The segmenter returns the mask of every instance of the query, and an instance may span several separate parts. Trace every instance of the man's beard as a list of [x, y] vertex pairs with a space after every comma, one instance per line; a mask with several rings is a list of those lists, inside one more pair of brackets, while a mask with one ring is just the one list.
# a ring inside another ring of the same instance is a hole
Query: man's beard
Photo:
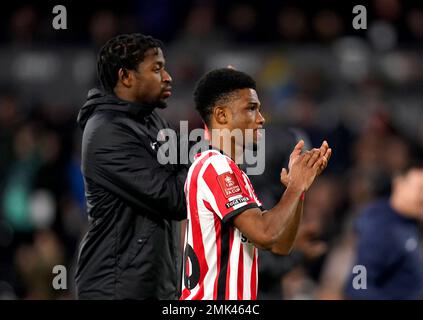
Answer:
[[159, 109], [163, 109], [167, 108], [167, 104], [166, 101], [162, 100], [158, 100], [153, 102], [147, 102], [143, 104], [149, 108], [153, 109], [157, 108]]
[[167, 107], [167, 102], [163, 100], [159, 100], [157, 103], [157, 108], [162, 109], [168, 108]]

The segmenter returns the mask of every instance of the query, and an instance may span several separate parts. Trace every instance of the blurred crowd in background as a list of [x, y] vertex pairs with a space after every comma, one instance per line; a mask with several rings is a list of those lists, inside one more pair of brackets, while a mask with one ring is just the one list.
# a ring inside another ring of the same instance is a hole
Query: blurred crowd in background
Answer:
[[[283, 192], [278, 176], [296, 140], [303, 137], [309, 147], [317, 147], [326, 138], [333, 149], [333, 156], [326, 171], [307, 193], [302, 234], [292, 255], [280, 258], [261, 252], [259, 289], [262, 299], [342, 299], [345, 282], [349, 277], [354, 259], [352, 223], [363, 207], [378, 197], [388, 195], [391, 175], [406, 166], [411, 158], [422, 158], [423, 138], [423, 8], [413, 1], [377, 0], [361, 3], [334, 1], [207, 1], [141, 0], [137, 1], [92, 2], [88, 8], [83, 2], [61, 1], [67, 8], [67, 30], [54, 30], [51, 25], [53, 4], [14, 4], [0, 14], [0, 299], [74, 299], [73, 272], [78, 244], [87, 227], [83, 182], [80, 170], [80, 151], [81, 133], [76, 124], [76, 115], [89, 89], [96, 85], [95, 62], [97, 49], [106, 41], [118, 33], [141, 32], [164, 40], [168, 70], [173, 78], [173, 94], [162, 114], [178, 127], [180, 120], [188, 120], [191, 129], [203, 126], [193, 104], [192, 93], [196, 82], [202, 74], [213, 68], [231, 65], [254, 76], [266, 121], [266, 169], [264, 175], [251, 177], [257, 193], [267, 207], [273, 206]], [[68, 272], [68, 290], [53, 290], [53, 265], [66, 265]], [[352, 9], [356, 3], [367, 7], [367, 30], [354, 30]]]

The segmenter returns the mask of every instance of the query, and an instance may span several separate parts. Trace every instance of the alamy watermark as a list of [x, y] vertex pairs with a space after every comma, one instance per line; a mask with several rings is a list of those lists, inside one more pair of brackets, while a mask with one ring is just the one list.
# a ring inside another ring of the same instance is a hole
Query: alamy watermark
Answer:
[[[265, 169], [265, 129], [244, 129], [246, 130], [236, 129], [232, 130], [226, 129], [212, 129], [209, 133], [210, 138], [214, 141], [221, 141], [221, 150], [234, 150], [233, 156], [236, 163], [241, 165], [245, 165], [247, 175], [259, 175], [263, 173]], [[150, 144], [153, 149], [157, 149], [157, 159], [160, 164], [188, 164], [193, 162], [195, 154], [209, 150], [209, 146], [210, 142], [205, 138], [207, 134], [205, 129], [198, 128], [189, 132], [188, 127], [188, 121], [180, 121], [180, 127], [179, 134], [174, 130], [169, 128], [160, 130], [157, 136], [157, 140], [159, 144], [155, 143]]]
[[52, 13], [57, 15], [54, 17], [52, 21], [52, 25], [55, 30], [67, 29], [67, 10], [65, 6], [63, 5], [57, 5], [53, 7], [52, 12]]
[[55, 265], [53, 268], [52, 273], [57, 275], [53, 277], [52, 284], [52, 285], [55, 290], [67, 290], [67, 270], [65, 266], [61, 265]]
[[355, 30], [366, 29], [367, 29], [367, 10], [365, 6], [363, 5], [357, 5], [353, 7], [352, 13], [357, 15], [353, 18], [352, 25]]
[[[63, 30], [67, 29], [67, 8], [63, 5], [55, 5], [52, 10], [52, 13], [55, 14], [52, 21], [52, 25], [55, 30]], [[357, 30], [363, 29], [367, 29], [367, 8], [363, 5], [355, 5], [353, 8], [352, 13], [356, 15], [353, 19], [352, 24], [353, 28]]]
[[352, 287], [356, 290], [363, 290], [367, 289], [367, 270], [365, 266], [361, 265], [355, 265], [352, 270], [352, 273], [355, 275], [352, 280]]

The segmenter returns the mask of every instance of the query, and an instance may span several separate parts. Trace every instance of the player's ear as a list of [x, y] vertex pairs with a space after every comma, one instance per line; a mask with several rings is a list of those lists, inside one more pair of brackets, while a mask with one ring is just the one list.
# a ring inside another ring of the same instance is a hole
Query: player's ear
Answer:
[[213, 116], [217, 123], [222, 124], [222, 125], [227, 124], [228, 120], [228, 111], [226, 107], [224, 106], [216, 106], [213, 111]]
[[120, 68], [118, 72], [118, 81], [122, 83], [122, 85], [128, 88], [132, 86], [133, 75], [128, 69], [124, 68]]

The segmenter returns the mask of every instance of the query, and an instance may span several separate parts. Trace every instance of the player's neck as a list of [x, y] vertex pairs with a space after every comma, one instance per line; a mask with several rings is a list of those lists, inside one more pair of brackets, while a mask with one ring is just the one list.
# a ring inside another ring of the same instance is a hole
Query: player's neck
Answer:
[[211, 142], [212, 147], [221, 151], [232, 159], [236, 163], [241, 163], [243, 158], [243, 148], [239, 146], [236, 144], [234, 139], [228, 139], [222, 136], [218, 136], [220, 137], [212, 137], [210, 142]]

